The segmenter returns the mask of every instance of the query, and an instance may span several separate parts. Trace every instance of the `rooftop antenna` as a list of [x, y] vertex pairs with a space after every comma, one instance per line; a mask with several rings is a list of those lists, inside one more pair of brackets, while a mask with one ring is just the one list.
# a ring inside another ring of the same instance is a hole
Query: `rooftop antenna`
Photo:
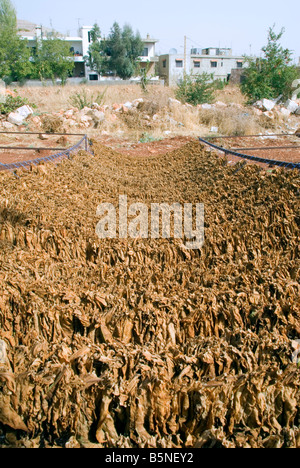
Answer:
[[82, 18], [76, 18], [78, 22], [78, 34], [79, 34], [81, 27], [80, 21], [82, 21]]

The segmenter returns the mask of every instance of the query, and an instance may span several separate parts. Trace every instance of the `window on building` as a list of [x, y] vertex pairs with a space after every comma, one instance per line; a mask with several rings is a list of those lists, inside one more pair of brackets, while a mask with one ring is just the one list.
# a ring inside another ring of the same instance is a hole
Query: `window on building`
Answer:
[[166, 68], [167, 66], [167, 60], [163, 60], [163, 68]]
[[91, 43], [92, 41], [91, 31], [89, 31], [88, 34], [88, 42]]
[[176, 65], [176, 68], [183, 68], [183, 60], [177, 60], [175, 61]]
[[194, 63], [194, 68], [200, 68], [200, 61], [199, 60], [195, 60]]
[[148, 57], [149, 53], [149, 51], [148, 47], [145, 47], [141, 56], [144, 57]]
[[243, 68], [243, 62], [239, 61], [237, 61], [237, 68]]
[[211, 61], [211, 68], [217, 68], [217, 66], [218, 62], [216, 61]]
[[90, 74], [89, 76], [89, 80], [92, 81], [98, 81], [98, 79], [99, 79], [97, 74]]

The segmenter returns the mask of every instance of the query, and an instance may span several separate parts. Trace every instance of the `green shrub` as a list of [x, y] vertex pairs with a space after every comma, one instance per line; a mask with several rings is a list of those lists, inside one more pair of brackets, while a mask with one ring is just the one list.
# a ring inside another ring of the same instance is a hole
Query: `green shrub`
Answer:
[[19, 96], [15, 96], [8, 95], [4, 103], [0, 103], [0, 113], [6, 115], [25, 105], [28, 105], [36, 109], [36, 105], [30, 103], [27, 98], [23, 98]]
[[102, 92], [100, 92], [93, 94], [86, 89], [81, 90], [83, 91], [79, 91], [69, 98], [69, 102], [72, 106], [77, 108], [80, 110], [84, 108], [85, 107], [92, 107], [93, 104], [96, 103], [99, 105], [103, 105], [105, 99], [106, 89]]
[[186, 74], [181, 82], [178, 84], [176, 92], [176, 98], [182, 102], [187, 103], [194, 105], [206, 103], [211, 103], [214, 98], [214, 93], [216, 86], [213, 80], [213, 74], [204, 73], [200, 75], [190, 75]]
[[141, 143], [148, 143], [157, 141], [161, 141], [163, 139], [158, 137], [158, 138], [153, 136], [146, 132], [144, 132], [141, 137], [139, 141]]

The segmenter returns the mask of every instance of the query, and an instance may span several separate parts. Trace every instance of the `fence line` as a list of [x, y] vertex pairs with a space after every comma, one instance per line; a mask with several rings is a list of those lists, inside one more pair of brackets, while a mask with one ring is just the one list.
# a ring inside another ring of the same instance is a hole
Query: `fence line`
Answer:
[[295, 163], [275, 160], [252, 156], [241, 153], [222, 147], [216, 145], [206, 140], [199, 137], [199, 141], [205, 144], [210, 146], [215, 149], [222, 152], [226, 155], [228, 154], [236, 156], [241, 158], [250, 160], [255, 162], [259, 162], [275, 166], [284, 167], [291, 169], [296, 169], [300, 170], [300, 163]]
[[87, 135], [84, 135], [82, 139], [78, 143], [71, 147], [52, 155], [25, 161], [5, 164], [0, 163], [0, 171], [8, 170], [13, 171], [20, 168], [25, 168], [34, 165], [38, 165], [44, 162], [57, 161], [62, 160], [60, 159], [70, 158], [70, 154], [75, 151], [80, 149], [80, 147], [84, 147], [84, 151], [89, 151], [88, 146], [89, 148], [89, 141]]

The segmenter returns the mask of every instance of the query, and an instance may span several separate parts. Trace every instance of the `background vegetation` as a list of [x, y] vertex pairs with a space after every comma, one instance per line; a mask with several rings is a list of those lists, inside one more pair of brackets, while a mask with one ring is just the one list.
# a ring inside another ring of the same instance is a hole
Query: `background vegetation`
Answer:
[[291, 97], [293, 92], [292, 84], [294, 80], [300, 76], [296, 66], [292, 64], [292, 54], [290, 50], [283, 48], [280, 44], [280, 40], [284, 33], [284, 28], [277, 35], [273, 28], [269, 28], [268, 43], [262, 50], [263, 54], [263, 58], [247, 57], [245, 63], [249, 66], [245, 69], [244, 76], [244, 80], [242, 84], [242, 91], [248, 98], [248, 102], [252, 103], [262, 98], [273, 99], [281, 98], [283, 101]]

